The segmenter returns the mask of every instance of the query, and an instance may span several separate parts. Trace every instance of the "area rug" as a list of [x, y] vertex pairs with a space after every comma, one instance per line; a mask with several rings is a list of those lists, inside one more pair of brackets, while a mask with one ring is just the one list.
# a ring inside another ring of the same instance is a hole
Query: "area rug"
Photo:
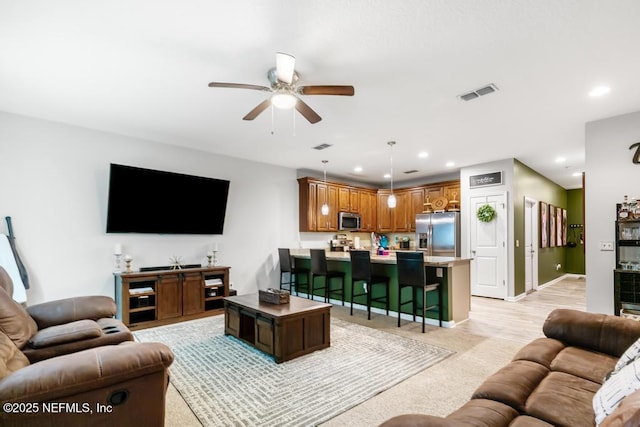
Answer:
[[175, 360], [170, 369], [170, 380], [204, 426], [315, 426], [357, 405], [381, 392], [450, 356], [453, 352], [417, 341], [337, 319], [331, 319], [331, 347], [279, 364], [271, 357], [233, 337], [224, 335], [224, 316], [216, 316], [134, 332], [136, 340], [146, 342], [153, 341], [166, 343], [175, 354]]

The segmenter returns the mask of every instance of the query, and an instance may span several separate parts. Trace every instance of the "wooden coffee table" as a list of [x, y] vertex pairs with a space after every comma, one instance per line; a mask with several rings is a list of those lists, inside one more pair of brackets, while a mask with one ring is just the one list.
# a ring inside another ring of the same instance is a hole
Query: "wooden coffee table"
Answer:
[[244, 341], [258, 349], [274, 357], [277, 364], [330, 346], [330, 312], [331, 304], [321, 303], [297, 297], [291, 296], [289, 304], [272, 304], [259, 301], [258, 293], [224, 298], [225, 312], [225, 335], [231, 335]]

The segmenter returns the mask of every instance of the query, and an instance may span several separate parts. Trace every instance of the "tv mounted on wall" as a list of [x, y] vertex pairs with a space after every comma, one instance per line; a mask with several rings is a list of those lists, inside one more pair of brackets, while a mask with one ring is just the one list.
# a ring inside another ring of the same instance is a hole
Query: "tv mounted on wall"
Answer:
[[229, 181], [115, 164], [110, 164], [110, 173], [106, 230], [109, 233], [196, 234], [223, 234], [229, 186]]

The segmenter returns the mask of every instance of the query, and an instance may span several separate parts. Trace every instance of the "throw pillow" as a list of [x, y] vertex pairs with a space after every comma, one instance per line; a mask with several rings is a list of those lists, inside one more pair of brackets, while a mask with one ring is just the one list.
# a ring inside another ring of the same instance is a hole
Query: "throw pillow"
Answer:
[[625, 366], [637, 358], [640, 354], [640, 338], [634, 342], [623, 354], [618, 361], [614, 368], [613, 373], [618, 372], [621, 368]]
[[596, 418], [596, 424], [600, 425], [609, 414], [613, 413], [622, 400], [627, 396], [640, 389], [640, 357], [630, 363], [620, 368], [620, 370], [611, 374], [596, 393], [593, 399], [593, 406]]

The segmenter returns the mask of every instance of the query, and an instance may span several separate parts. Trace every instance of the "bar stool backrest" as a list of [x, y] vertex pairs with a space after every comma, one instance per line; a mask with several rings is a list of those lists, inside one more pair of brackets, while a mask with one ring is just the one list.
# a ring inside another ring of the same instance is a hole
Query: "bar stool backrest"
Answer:
[[351, 267], [352, 272], [351, 273], [353, 281], [362, 280], [368, 282], [371, 280], [371, 266], [370, 255], [369, 251], [365, 250], [356, 250], [354, 251], [350, 251]]
[[291, 272], [292, 270], [290, 251], [288, 248], [279, 248], [278, 251], [279, 255], [280, 267], [281, 272]]
[[425, 286], [424, 252], [396, 252], [397, 264], [398, 284], [403, 285], [421, 287]]
[[310, 249], [311, 261], [311, 266], [312, 274], [319, 275], [327, 275], [327, 265], [326, 254], [324, 249]]

